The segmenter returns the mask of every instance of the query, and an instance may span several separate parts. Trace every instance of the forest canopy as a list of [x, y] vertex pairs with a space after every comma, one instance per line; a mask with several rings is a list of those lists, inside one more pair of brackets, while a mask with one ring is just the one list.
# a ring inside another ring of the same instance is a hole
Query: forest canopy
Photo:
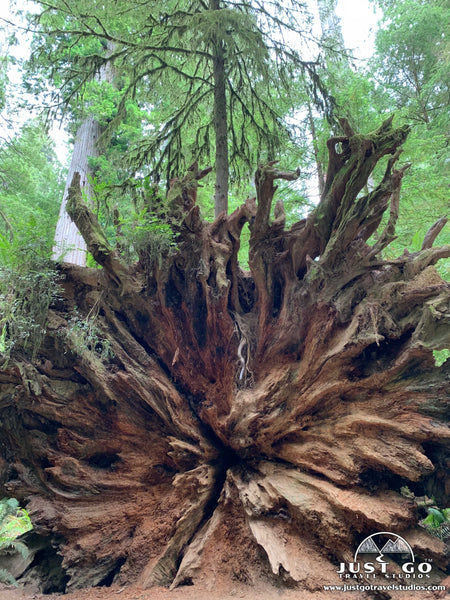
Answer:
[[[369, 130], [378, 126], [380, 115], [388, 116], [395, 111], [398, 120], [413, 125], [402, 159], [412, 165], [404, 181], [405, 197], [401, 210], [396, 251], [405, 246], [416, 248], [431, 223], [447, 211], [448, 169], [448, 35], [443, 2], [410, 2], [400, 10], [394, 3], [376, 3], [383, 15], [376, 38], [376, 50], [369, 64], [354, 58], [344, 46], [338, 20], [333, 21], [335, 2], [282, 4], [225, 3], [218, 7], [175, 2], [162, 8], [156, 3], [102, 3], [98, 10], [94, 4], [47, 2], [28, 16], [33, 54], [25, 66], [24, 79], [30, 103], [46, 108], [52, 117], [65, 113], [74, 136], [82, 118], [93, 116], [103, 128], [98, 156], [91, 156], [92, 179], [96, 184], [95, 200], [108, 226], [113, 223], [113, 206], [129, 214], [130, 204], [138, 215], [144, 209], [133, 205], [143, 188], [179, 175], [195, 160], [215, 166], [214, 120], [214, 41], [211, 37], [217, 12], [227, 65], [224, 75], [226, 105], [222, 109], [222, 131], [228, 150], [218, 170], [227, 173], [225, 192], [233, 209], [239, 200], [236, 190], [251, 194], [253, 171], [259, 162], [285, 156], [284, 163], [294, 169], [300, 166], [300, 180], [287, 188], [288, 221], [294, 222], [317, 199], [314, 171], [319, 175], [319, 188], [326, 169], [325, 139], [339, 132], [339, 118], [346, 117], [356, 128]], [[205, 215], [212, 215], [213, 178], [209, 176], [199, 198]], [[110, 65], [106, 80], [97, 79], [102, 66]], [[427, 198], [427, 210], [418, 209]]]

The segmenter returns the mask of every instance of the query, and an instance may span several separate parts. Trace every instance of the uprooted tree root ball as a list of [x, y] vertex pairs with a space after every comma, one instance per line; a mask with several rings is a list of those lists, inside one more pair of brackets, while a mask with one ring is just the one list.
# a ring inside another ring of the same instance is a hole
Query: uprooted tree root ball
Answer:
[[[176, 233], [177, 246], [156, 261], [143, 251], [139, 262], [130, 268], [109, 244], [93, 213], [84, 203], [75, 177], [67, 207], [101, 269], [62, 266], [63, 297], [50, 308], [45, 339], [36, 361], [16, 357], [0, 374], [1, 491], [26, 503], [41, 543], [53, 548], [53, 560], [32, 563], [28, 569], [50, 589], [71, 589], [113, 582], [173, 586], [201, 582], [212, 573], [251, 585], [260, 580], [311, 590], [340, 581], [337, 571], [340, 562], [350, 562], [360, 541], [376, 531], [391, 531], [408, 539], [416, 556], [432, 559], [434, 576], [441, 579], [448, 560], [444, 543], [419, 527], [416, 503], [399, 492], [402, 486], [433, 496], [442, 507], [449, 494], [447, 417], [450, 361], [436, 368], [431, 350], [449, 347], [449, 287], [433, 266], [441, 258], [450, 256], [450, 247], [432, 247], [443, 221], [429, 233], [420, 252], [406, 253], [393, 260], [383, 259], [382, 250], [393, 240], [404, 168], [395, 168], [408, 128], [395, 129], [389, 119], [376, 132], [358, 136], [344, 123], [346, 135], [329, 140], [329, 165], [325, 189], [319, 205], [304, 219], [286, 230], [282, 198], [278, 200], [271, 218], [276, 179], [294, 180], [297, 173], [280, 171], [274, 162], [259, 168], [255, 177], [257, 197], [211, 223], [202, 220], [196, 201], [197, 182], [206, 174], [194, 165], [184, 178], [173, 181], [168, 200]], [[96, 314], [97, 342], [81, 353], [71, 349], [71, 335], [62, 335], [76, 306], [81, 315]], [[249, 272], [241, 270], [237, 257], [244, 224], [250, 227]], [[374, 166], [386, 155], [388, 163], [381, 183], [367, 194], [361, 193]]]

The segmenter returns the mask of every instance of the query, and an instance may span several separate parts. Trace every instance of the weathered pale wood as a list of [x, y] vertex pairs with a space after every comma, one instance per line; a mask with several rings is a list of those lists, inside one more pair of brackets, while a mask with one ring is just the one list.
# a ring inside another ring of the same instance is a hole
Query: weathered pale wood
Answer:
[[[81, 266], [86, 266], [87, 246], [77, 227], [68, 214], [66, 209], [69, 192], [75, 173], [80, 173], [80, 185], [84, 200], [92, 206], [92, 172], [89, 166], [89, 159], [99, 155], [98, 141], [102, 132], [99, 122], [92, 116], [85, 116], [78, 128], [76, 135], [70, 164], [68, 172], [55, 233], [52, 254], [52, 259], [56, 261], [62, 261], [66, 263]], [[100, 67], [97, 80], [103, 82], [113, 83], [114, 73], [112, 64], [108, 60]], [[114, 48], [113, 42], [107, 42], [106, 55], [110, 56]]]
[[100, 127], [97, 121], [92, 117], [87, 117], [79, 127], [76, 136], [72, 156], [56, 228], [53, 249], [53, 259], [71, 264], [82, 266], [86, 266], [86, 258], [87, 246], [77, 227], [67, 213], [66, 209], [69, 190], [75, 173], [80, 173], [80, 183], [83, 196], [87, 202], [92, 197], [91, 174], [88, 162], [89, 157], [95, 157], [97, 153], [96, 144], [100, 135]]

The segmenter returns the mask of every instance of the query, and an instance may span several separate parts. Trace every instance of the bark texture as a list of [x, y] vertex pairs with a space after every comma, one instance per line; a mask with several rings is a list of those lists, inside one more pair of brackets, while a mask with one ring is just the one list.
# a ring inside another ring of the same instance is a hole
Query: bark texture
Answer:
[[[228, 213], [228, 191], [229, 169], [228, 136], [228, 117], [226, 83], [226, 49], [223, 39], [215, 33], [212, 36], [213, 60], [214, 92], [214, 129], [216, 141], [215, 146], [215, 167], [216, 171], [215, 188], [215, 215], [216, 219], [222, 212]], [[215, 11], [220, 11], [220, 0], [211, 0], [210, 5], [210, 10]]]
[[[395, 168], [408, 127], [394, 128], [389, 119], [375, 133], [357, 135], [344, 123], [346, 135], [329, 140], [329, 167], [321, 201], [310, 215], [287, 230], [281, 198], [272, 209], [277, 179], [295, 180], [297, 173], [280, 171], [274, 162], [257, 169], [256, 194], [229, 216], [222, 214], [212, 223], [202, 221], [196, 201], [196, 186], [205, 173], [194, 164], [183, 179], [174, 180], [167, 199], [177, 233], [177, 249], [154, 260], [144, 250], [137, 265], [128, 268], [107, 241], [94, 216], [82, 201], [77, 176], [69, 193], [68, 211], [102, 270], [66, 266], [62, 271], [63, 299], [50, 310], [46, 339], [38, 361], [18, 360], [0, 372], [1, 491], [26, 501], [37, 533], [53, 544], [64, 588], [137, 580], [145, 586], [237, 580], [251, 584], [261, 580], [313, 590], [338, 581], [338, 563], [351, 561], [360, 541], [376, 531], [392, 531], [407, 538], [417, 556], [433, 560], [433, 576], [440, 578], [448, 560], [444, 543], [418, 526], [417, 504], [399, 492], [406, 485], [417, 495], [433, 495], [440, 506], [448, 505], [448, 414], [450, 361], [436, 368], [431, 350], [449, 347], [449, 288], [433, 266], [450, 252], [450, 247], [433, 248], [438, 226], [429, 234], [421, 252], [406, 253], [394, 260], [384, 260], [380, 254], [393, 238], [404, 168]], [[76, 333], [66, 320], [76, 306], [83, 315], [96, 315], [97, 338], [79, 353]], [[241, 270], [237, 258], [241, 230], [247, 222], [251, 228], [249, 271]], [[372, 193], [361, 195], [373, 167], [386, 156], [385, 177]], [[37, 560], [28, 569], [45, 579], [49, 572]], [[375, 243], [367, 243], [378, 229]]]
[[74, 145], [72, 157], [68, 173], [54, 238], [53, 255], [54, 260], [63, 260], [67, 263], [86, 267], [86, 244], [75, 224], [68, 214], [66, 208], [69, 190], [75, 173], [79, 173], [81, 189], [87, 198], [92, 198], [92, 187], [90, 182], [92, 174], [88, 164], [88, 158], [98, 156], [96, 145], [101, 132], [98, 122], [92, 117], [87, 117], [78, 128]]
[[[87, 254], [87, 246], [76, 225], [70, 217], [66, 209], [69, 191], [75, 172], [80, 175], [80, 188], [84, 196], [93, 205], [92, 170], [89, 165], [89, 159], [100, 155], [98, 145], [102, 132], [99, 122], [92, 116], [86, 116], [78, 128], [75, 139], [71, 161], [66, 179], [66, 183], [54, 237], [53, 254], [53, 260], [58, 261], [62, 260], [68, 264], [72, 264], [80, 266], [86, 266]], [[112, 84], [114, 80], [113, 68], [111, 63], [107, 63], [101, 66], [97, 78], [98, 82], [107, 82]], [[107, 48], [107, 56], [111, 55], [114, 47], [112, 43], [108, 41]]]

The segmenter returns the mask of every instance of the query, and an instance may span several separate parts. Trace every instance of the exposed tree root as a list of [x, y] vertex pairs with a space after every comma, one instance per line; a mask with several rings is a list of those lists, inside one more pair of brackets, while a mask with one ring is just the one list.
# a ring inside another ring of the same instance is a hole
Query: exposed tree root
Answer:
[[[408, 128], [394, 129], [389, 119], [376, 131], [362, 137], [345, 128], [346, 135], [330, 140], [327, 180], [320, 203], [307, 218], [286, 230], [282, 200], [271, 213], [276, 179], [294, 180], [296, 173], [279, 171], [274, 163], [259, 168], [256, 175], [257, 199], [249, 199], [230, 216], [220, 215], [213, 224], [202, 221], [196, 202], [196, 188], [204, 173], [195, 164], [184, 178], [173, 182], [167, 201], [177, 237], [177, 249], [153, 262], [143, 254], [138, 264], [130, 268], [108, 243], [95, 217], [84, 204], [75, 178], [68, 208], [101, 270], [63, 267], [64, 300], [51, 308], [45, 342], [35, 363], [22, 356], [0, 373], [0, 481], [3, 491], [26, 502], [36, 529], [63, 557], [60, 567], [68, 589], [117, 581], [174, 586], [222, 577], [252, 584], [259, 579], [310, 590], [341, 581], [336, 571], [341, 562], [350, 563], [360, 542], [373, 532], [390, 531], [406, 538], [420, 560], [433, 559], [434, 578], [441, 577], [449, 559], [444, 543], [420, 528], [417, 503], [400, 493], [403, 486], [448, 502], [448, 417], [450, 360], [437, 369], [431, 350], [450, 347], [450, 291], [433, 266], [441, 258], [450, 256], [450, 247], [432, 247], [443, 220], [429, 231], [421, 251], [385, 261], [380, 253], [394, 237], [404, 167], [395, 169]], [[99, 344], [79, 354], [67, 320], [76, 305], [85, 316], [96, 307]], [[245, 222], [250, 225], [250, 274], [238, 266], [239, 237]], [[388, 155], [384, 180], [368, 195], [360, 195], [375, 164]], [[375, 244], [368, 242], [388, 209], [390, 215]], [[111, 352], [101, 353], [106, 341]]]

